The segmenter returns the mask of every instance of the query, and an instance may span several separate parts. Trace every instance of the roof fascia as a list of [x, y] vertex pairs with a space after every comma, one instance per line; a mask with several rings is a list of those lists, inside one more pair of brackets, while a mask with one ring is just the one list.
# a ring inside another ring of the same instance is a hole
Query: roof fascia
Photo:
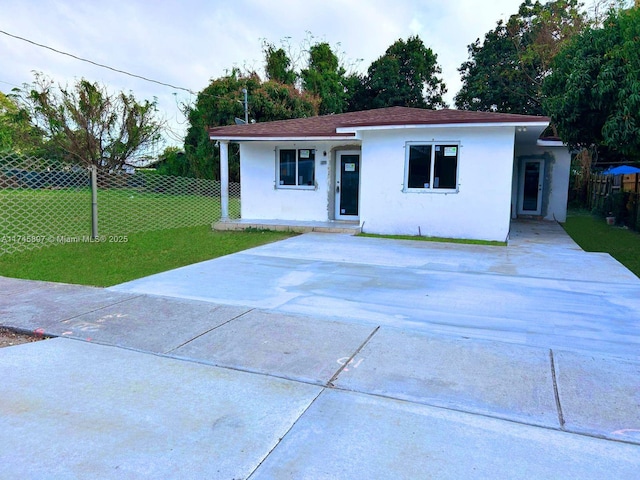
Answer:
[[297, 137], [275, 136], [258, 136], [254, 137], [248, 136], [219, 136], [209, 135], [210, 140], [237, 142], [244, 141], [306, 141], [310, 142], [325, 141], [343, 141], [347, 140], [352, 141], [358, 139], [357, 136], [351, 135], [327, 136], [313, 136]]
[[347, 127], [340, 127], [336, 129], [336, 133], [352, 133], [357, 136], [359, 131], [368, 130], [384, 130], [407, 129], [415, 129], [419, 128], [423, 129], [442, 128], [476, 128], [499, 127], [541, 127], [546, 128], [550, 122], [538, 122], [496, 122], [474, 123], [451, 123], [429, 124], [416, 124], [394, 125], [351, 126]]

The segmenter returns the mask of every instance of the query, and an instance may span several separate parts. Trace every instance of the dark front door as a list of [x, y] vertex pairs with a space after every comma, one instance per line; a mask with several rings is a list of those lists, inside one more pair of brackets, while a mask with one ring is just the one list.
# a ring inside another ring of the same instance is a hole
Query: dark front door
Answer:
[[336, 160], [336, 219], [358, 219], [359, 211], [360, 152], [338, 152]]

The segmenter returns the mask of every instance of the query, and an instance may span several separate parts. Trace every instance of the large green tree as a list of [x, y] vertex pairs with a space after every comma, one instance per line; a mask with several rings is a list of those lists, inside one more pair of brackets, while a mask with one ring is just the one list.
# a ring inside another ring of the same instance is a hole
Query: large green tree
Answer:
[[346, 69], [340, 65], [339, 59], [328, 43], [322, 42], [311, 46], [309, 50], [308, 68], [302, 70], [300, 74], [303, 90], [320, 98], [320, 105], [319, 112], [321, 115], [334, 113], [342, 113], [346, 107], [346, 99], [344, 83]]
[[[319, 101], [317, 97], [297, 90], [294, 86], [274, 81], [262, 81], [256, 73], [245, 74], [236, 68], [229, 74], [211, 81], [209, 85], [199, 93], [195, 105], [188, 110], [189, 127], [185, 141], [186, 160], [189, 166], [187, 175], [202, 178], [219, 178], [219, 151], [210, 140], [208, 134], [208, 127], [234, 124], [236, 118], [244, 119], [243, 89], [247, 89], [248, 101], [248, 115], [251, 122], [258, 122], [314, 116], [318, 114]], [[231, 145], [230, 178], [236, 182], [239, 178], [239, 168], [237, 146]]]
[[439, 76], [441, 69], [437, 62], [437, 56], [431, 49], [426, 47], [419, 37], [413, 36], [406, 40], [400, 39], [395, 42], [387, 49], [385, 53], [371, 64], [365, 76], [361, 77], [362, 86], [358, 89], [357, 78], [351, 77], [353, 94], [350, 107], [355, 110], [379, 108], [393, 106], [402, 106], [424, 108], [440, 108], [446, 106], [442, 96], [446, 93], [446, 86]]
[[37, 129], [31, 124], [31, 120], [26, 110], [20, 108], [19, 104], [13, 96], [8, 96], [0, 91], [0, 152], [12, 152], [24, 154], [39, 154], [43, 151], [44, 145], [42, 132]]
[[[244, 76], [235, 68], [230, 74], [211, 81], [209, 85], [199, 93], [195, 105], [188, 109], [189, 126], [184, 144], [187, 164], [188, 164], [187, 175], [198, 178], [219, 178], [219, 153], [208, 137], [208, 127], [233, 124], [235, 118], [244, 118], [243, 103], [244, 96], [242, 90], [246, 88], [252, 94], [261, 83], [257, 75]], [[234, 179], [239, 178], [239, 166], [236, 160], [230, 163], [230, 176]], [[235, 149], [231, 148], [231, 154], [235, 156]], [[251, 94], [248, 101], [253, 102]]]
[[[266, 82], [255, 73], [233, 69], [229, 74], [214, 80], [200, 93], [194, 106], [187, 109], [189, 127], [184, 147], [188, 175], [206, 178], [219, 178], [219, 151], [208, 138], [208, 127], [233, 124], [236, 118], [243, 119], [243, 89], [247, 90], [249, 119], [256, 122], [296, 118], [397, 105], [431, 108], [445, 106], [442, 97], [447, 90], [437, 75], [441, 73], [436, 56], [417, 36], [406, 40], [398, 40], [370, 67], [367, 75], [349, 74], [338, 56], [326, 42], [312, 43], [302, 50], [308, 54], [306, 68], [297, 72], [295, 66], [298, 62], [292, 60], [286, 48], [278, 48], [267, 42], [263, 42]], [[239, 180], [238, 146], [231, 144], [230, 149], [230, 179]], [[180, 170], [169, 166], [174, 164], [178, 153], [169, 151], [170, 160], [164, 162], [164, 172]]]
[[542, 100], [542, 83], [551, 72], [551, 65], [554, 58], [566, 43], [587, 26], [587, 16], [581, 9], [578, 0], [555, 0], [544, 4], [527, 0], [520, 5], [517, 15], [512, 15], [507, 22], [499, 21], [496, 28], [486, 34], [482, 42], [478, 39], [468, 47], [469, 59], [459, 68], [462, 78], [462, 87], [455, 97], [456, 107], [462, 109], [484, 111], [497, 110], [503, 112], [543, 115]]
[[291, 59], [283, 47], [277, 48], [272, 44], [265, 41], [263, 44], [263, 52], [265, 56], [265, 72], [267, 80], [282, 83], [288, 85], [295, 85], [298, 77], [297, 73], [296, 73]]
[[577, 148], [604, 148], [614, 153], [640, 160], [640, 47], [640, 7], [624, 11], [612, 11], [600, 28], [590, 28], [571, 40], [558, 55], [553, 64], [553, 73], [545, 80], [544, 89], [546, 95], [545, 106], [557, 128], [562, 139]]
[[167, 175], [184, 177], [189, 176], [189, 163], [185, 160], [185, 155], [181, 148], [174, 146], [170, 146], [165, 148], [162, 154], [160, 154], [154, 166], [156, 173], [163, 175]]
[[118, 170], [145, 154], [145, 149], [156, 144], [161, 138], [162, 123], [157, 119], [156, 101], [148, 101], [138, 102], [131, 93], [112, 94], [101, 84], [83, 79], [78, 80], [72, 87], [55, 85], [53, 81], [41, 74], [36, 74], [35, 81], [22, 89], [17, 97], [21, 105], [28, 113], [35, 126], [44, 133], [49, 143], [64, 153], [66, 159], [86, 166], [94, 165], [101, 169]]

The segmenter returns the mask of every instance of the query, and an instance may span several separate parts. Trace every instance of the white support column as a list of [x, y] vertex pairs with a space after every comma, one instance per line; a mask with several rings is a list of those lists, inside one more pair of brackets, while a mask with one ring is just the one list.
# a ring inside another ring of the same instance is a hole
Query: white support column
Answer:
[[228, 151], [228, 141], [219, 141], [220, 151], [220, 172], [221, 204], [221, 221], [229, 221], [229, 174]]

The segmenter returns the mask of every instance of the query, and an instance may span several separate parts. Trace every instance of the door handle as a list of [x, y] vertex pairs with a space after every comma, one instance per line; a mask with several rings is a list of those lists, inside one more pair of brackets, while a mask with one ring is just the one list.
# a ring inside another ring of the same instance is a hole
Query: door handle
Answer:
[[340, 191], [340, 187], [339, 186], [340, 185], [336, 186], [336, 193], [339, 193]]

